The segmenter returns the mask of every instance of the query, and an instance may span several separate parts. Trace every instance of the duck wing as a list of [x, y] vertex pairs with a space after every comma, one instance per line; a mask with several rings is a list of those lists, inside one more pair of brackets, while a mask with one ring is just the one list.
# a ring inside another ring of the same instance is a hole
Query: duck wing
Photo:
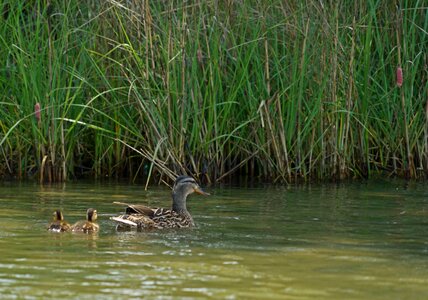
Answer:
[[193, 227], [194, 223], [192, 217], [189, 215], [180, 214], [170, 209], [162, 208], [152, 208], [142, 205], [136, 205], [120, 202], [112, 202], [115, 204], [126, 206], [125, 214], [109, 218], [112, 220], [116, 221], [119, 228], [127, 229], [125, 228], [152, 229], [177, 228], [189, 227]]
[[165, 209], [159, 209], [157, 210], [158, 214], [157, 214], [153, 217], [153, 221], [156, 223], [159, 228], [181, 228], [192, 227], [195, 225], [191, 216], [189, 215], [178, 214], [177, 212], [171, 210]]
[[126, 208], [125, 212], [130, 215], [133, 214], [139, 214], [144, 215], [149, 217], [153, 217], [155, 214], [156, 209], [151, 208], [144, 205], [138, 204], [130, 204], [122, 202], [113, 202], [113, 204], [121, 205], [126, 206]]
[[147, 229], [158, 228], [157, 223], [151, 218], [143, 214], [124, 214], [126, 215], [115, 216], [117, 217], [112, 217], [109, 219], [116, 221], [118, 224], [119, 228], [125, 228], [134, 227], [142, 229]]

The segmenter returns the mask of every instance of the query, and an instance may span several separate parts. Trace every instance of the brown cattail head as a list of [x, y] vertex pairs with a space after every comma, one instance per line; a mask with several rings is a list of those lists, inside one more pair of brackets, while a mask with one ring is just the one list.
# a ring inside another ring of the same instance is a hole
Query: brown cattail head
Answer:
[[34, 107], [34, 111], [36, 120], [39, 122], [41, 121], [41, 108], [40, 103], [37, 102]]
[[203, 53], [201, 49], [198, 49], [197, 52], [197, 60], [200, 65], [202, 65], [203, 61]]
[[397, 87], [401, 87], [403, 83], [403, 72], [401, 67], [398, 67], [396, 71], [396, 83]]
[[428, 119], [428, 100], [427, 98], [425, 110], [427, 121]]

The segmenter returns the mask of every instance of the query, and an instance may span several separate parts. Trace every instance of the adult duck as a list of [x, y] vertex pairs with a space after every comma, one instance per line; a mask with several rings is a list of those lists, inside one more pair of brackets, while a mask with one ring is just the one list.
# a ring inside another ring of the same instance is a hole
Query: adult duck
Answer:
[[87, 211], [86, 216], [86, 220], [82, 221], [79, 221], [74, 224], [71, 229], [74, 232], [76, 232], [91, 233], [99, 231], [99, 225], [95, 222], [97, 219], [97, 210], [93, 209], [94, 208], [89, 208]]
[[64, 220], [63, 214], [62, 214], [61, 210], [55, 210], [53, 214], [53, 221], [49, 224], [47, 229], [48, 231], [57, 232], [62, 232], [69, 231], [71, 228], [70, 224]]
[[126, 229], [130, 228], [145, 229], [154, 229], [177, 228], [193, 227], [195, 224], [191, 215], [187, 209], [186, 201], [189, 194], [196, 193], [202, 195], [209, 195], [209, 193], [203, 191], [194, 178], [187, 176], [178, 176], [172, 189], [172, 206], [170, 209], [162, 208], [153, 208], [138, 204], [134, 205], [121, 202], [115, 202], [113, 203], [126, 206], [125, 214], [115, 217], [111, 217], [111, 219], [117, 222], [117, 229]]

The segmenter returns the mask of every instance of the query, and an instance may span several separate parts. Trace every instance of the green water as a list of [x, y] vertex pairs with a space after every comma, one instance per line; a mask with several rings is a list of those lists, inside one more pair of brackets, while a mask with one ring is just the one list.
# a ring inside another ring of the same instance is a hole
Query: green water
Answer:
[[[122, 207], [114, 206], [111, 201], [142, 203], [154, 206], [170, 206], [170, 190], [156, 186], [145, 192], [141, 185], [121, 184], [69, 184], [41, 187], [36, 184], [0, 184], [0, 299], [47, 299], [51, 298], [74, 299], [225, 299], [428, 299], [428, 187], [423, 184], [390, 181], [365, 183], [314, 185], [299, 187], [263, 187], [253, 188], [207, 187], [210, 197], [191, 195], [187, 203], [199, 228], [191, 229], [148, 232], [117, 232], [108, 217], [122, 211]], [[97, 235], [48, 233], [45, 229], [54, 209], [61, 208], [70, 223], [84, 218], [85, 210], [91, 206], [98, 210], [101, 230]]]

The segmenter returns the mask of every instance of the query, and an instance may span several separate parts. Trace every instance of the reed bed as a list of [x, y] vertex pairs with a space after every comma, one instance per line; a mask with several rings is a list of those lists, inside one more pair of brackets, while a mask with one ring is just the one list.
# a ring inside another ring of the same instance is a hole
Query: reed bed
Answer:
[[378, 174], [422, 179], [428, 175], [428, 90], [427, 86], [428, 10], [423, 1], [296, 1], [151, 1], [133, 0], [101, 1], [5, 0], [0, 3], [0, 177], [32, 178], [51, 182], [84, 177], [146, 179], [147, 183], [165, 181], [179, 174], [190, 174], [208, 182], [219, 181], [243, 175], [274, 182], [290, 182], [302, 180], [372, 177]]

